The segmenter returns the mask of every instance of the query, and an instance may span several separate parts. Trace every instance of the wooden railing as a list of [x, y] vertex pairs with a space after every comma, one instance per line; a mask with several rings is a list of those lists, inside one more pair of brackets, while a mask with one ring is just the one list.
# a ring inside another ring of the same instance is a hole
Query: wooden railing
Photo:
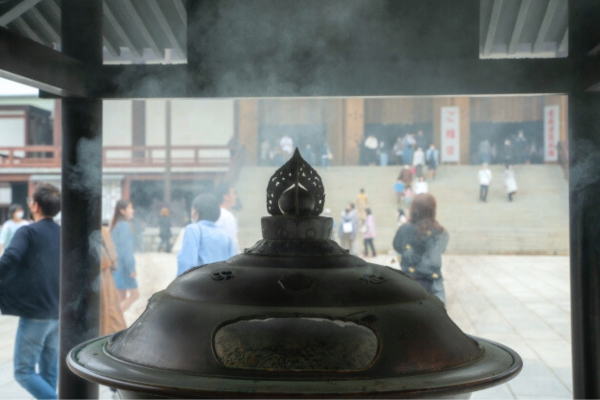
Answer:
[[60, 167], [61, 163], [61, 148], [56, 146], [40, 145], [35, 146], [11, 147], [0, 147], [0, 168], [15, 168], [38, 167], [42, 168], [55, 167]]
[[[102, 152], [103, 167], [136, 167], [140, 168], [151, 167], [167, 167], [166, 146], [104, 146]], [[57, 146], [25, 146], [23, 147], [0, 147], [0, 168], [61, 167], [61, 148]], [[192, 145], [188, 146], [171, 146], [171, 167], [221, 167], [228, 168], [231, 163], [230, 153], [227, 146], [209, 145], [205, 146]]]
[[[166, 167], [167, 163], [167, 151], [165, 146], [131, 146], [127, 147], [119, 146], [107, 146], [103, 148], [103, 165], [106, 167]], [[230, 163], [230, 157], [228, 147], [224, 145], [212, 145], [198, 146], [196, 145], [184, 146], [171, 146], [171, 167], [228, 167]]]

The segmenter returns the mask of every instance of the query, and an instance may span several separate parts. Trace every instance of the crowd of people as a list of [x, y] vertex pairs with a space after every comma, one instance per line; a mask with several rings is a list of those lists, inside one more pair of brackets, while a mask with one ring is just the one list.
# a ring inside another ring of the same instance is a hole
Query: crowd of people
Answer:
[[506, 137], [502, 143], [491, 143], [489, 139], [484, 139], [480, 142], [477, 151], [480, 164], [509, 164], [511, 165], [518, 164], [543, 163], [543, 147], [539, 145], [536, 141], [528, 139], [522, 130], [518, 130], [516, 136]]
[[[261, 142], [259, 152], [259, 164], [263, 166], [281, 166], [290, 159], [293, 154], [295, 147], [294, 140], [286, 134], [277, 141], [266, 138]], [[333, 155], [327, 142], [326, 141], [317, 145], [314, 143], [307, 143], [303, 146], [300, 146], [300, 150], [304, 159], [310, 164], [314, 166], [320, 165], [323, 168], [329, 168], [333, 159]]]
[[[16, 203], [9, 207], [9, 219], [5, 221], [0, 232], [0, 251], [4, 251], [0, 259], [0, 308], [3, 315], [13, 315], [19, 317], [14, 350], [14, 379], [34, 397], [40, 399], [56, 399], [58, 364], [58, 332], [60, 268], [60, 225], [54, 220], [61, 207], [60, 191], [54, 185], [44, 183], [38, 185], [32, 197], [27, 199], [30, 220], [24, 219], [24, 207]], [[105, 335], [117, 332], [126, 328], [125, 313], [139, 297], [136, 266], [133, 219], [135, 214], [134, 204], [123, 198], [116, 203], [112, 220], [104, 223], [101, 229], [100, 269], [99, 273], [100, 317], [100, 334]], [[177, 258], [177, 275], [183, 274], [194, 267], [227, 259], [239, 252], [237, 221], [230, 211], [236, 204], [235, 190], [227, 185], [216, 186], [214, 193], [205, 193], [196, 197], [192, 203], [191, 211], [192, 221], [183, 231], [183, 244]], [[171, 251], [171, 226], [168, 207], [160, 210], [159, 226], [160, 250]]]

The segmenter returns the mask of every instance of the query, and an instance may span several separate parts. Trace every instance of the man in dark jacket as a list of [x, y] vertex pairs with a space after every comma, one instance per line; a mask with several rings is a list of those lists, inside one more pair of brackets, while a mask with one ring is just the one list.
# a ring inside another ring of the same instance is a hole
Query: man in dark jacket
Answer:
[[0, 309], [3, 314], [20, 316], [15, 342], [14, 363], [14, 374], [16, 381], [38, 399], [57, 399], [56, 389], [58, 362], [59, 268], [60, 258], [60, 227], [52, 219], [60, 210], [60, 193], [55, 186], [48, 184], [40, 184], [28, 204], [35, 223], [20, 228], [15, 234], [9, 246], [0, 260]]

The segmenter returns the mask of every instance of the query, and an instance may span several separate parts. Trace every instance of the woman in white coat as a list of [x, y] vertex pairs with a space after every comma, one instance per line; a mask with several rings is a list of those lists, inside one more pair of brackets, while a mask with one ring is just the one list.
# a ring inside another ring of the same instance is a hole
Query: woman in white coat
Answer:
[[503, 175], [504, 179], [504, 185], [507, 192], [509, 201], [513, 201], [513, 197], [517, 192], [518, 189], [514, 172], [512, 165], [508, 164], [507, 165]]

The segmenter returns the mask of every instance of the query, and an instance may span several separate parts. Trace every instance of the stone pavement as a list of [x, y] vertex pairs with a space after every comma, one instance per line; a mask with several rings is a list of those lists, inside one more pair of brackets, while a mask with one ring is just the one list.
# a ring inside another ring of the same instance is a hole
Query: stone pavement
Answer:
[[[447, 308], [450, 316], [466, 333], [500, 342], [516, 350], [524, 360], [524, 368], [520, 375], [509, 383], [472, 394], [474, 399], [507, 399], [572, 398], [570, 339], [569, 258], [561, 256], [479, 256], [445, 255], [443, 268], [447, 297]], [[144, 309], [151, 294], [166, 287], [175, 276], [176, 266], [175, 255], [148, 253], [136, 255], [141, 299], [125, 314], [129, 324], [136, 319]], [[13, 380], [12, 369], [13, 347], [17, 321], [15, 317], [0, 316], [0, 399], [23, 399], [32, 398]], [[397, 267], [392, 256], [380, 256], [368, 260]], [[110, 398], [111, 394], [107, 388], [101, 388], [100, 398]]]

